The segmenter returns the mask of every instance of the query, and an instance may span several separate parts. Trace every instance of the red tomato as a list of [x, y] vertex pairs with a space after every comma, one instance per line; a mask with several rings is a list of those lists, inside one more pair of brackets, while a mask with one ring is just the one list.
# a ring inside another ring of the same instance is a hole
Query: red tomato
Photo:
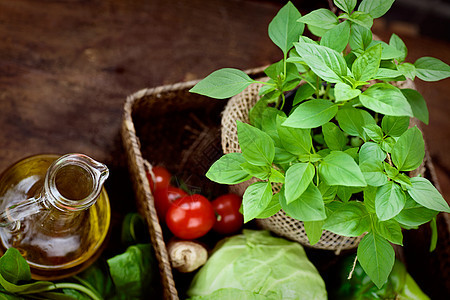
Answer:
[[153, 196], [154, 194], [155, 207], [157, 211], [159, 219], [162, 221], [165, 221], [165, 216], [169, 208], [173, 202], [177, 199], [189, 195], [185, 191], [179, 188], [175, 187], [169, 185], [168, 187], [164, 188], [159, 188], [154, 191]]
[[216, 213], [217, 217], [216, 221], [213, 227], [213, 230], [221, 234], [229, 234], [234, 233], [242, 227], [243, 223], [243, 215], [239, 211], [242, 201], [240, 197], [234, 194], [226, 194], [217, 198], [211, 202], [214, 209]]
[[166, 216], [166, 224], [172, 233], [179, 238], [184, 239], [195, 239], [203, 236], [212, 228], [215, 222], [215, 214], [212, 206], [208, 199], [203, 196], [198, 194], [187, 196], [175, 200], [168, 210]]
[[[166, 188], [169, 186], [171, 178], [171, 173], [165, 168], [161, 166], [153, 166], [151, 171], [147, 172], [147, 176], [150, 186], [151, 190], [154, 191], [162, 188]], [[154, 176], [153, 177], [151, 173], [152, 171]]]

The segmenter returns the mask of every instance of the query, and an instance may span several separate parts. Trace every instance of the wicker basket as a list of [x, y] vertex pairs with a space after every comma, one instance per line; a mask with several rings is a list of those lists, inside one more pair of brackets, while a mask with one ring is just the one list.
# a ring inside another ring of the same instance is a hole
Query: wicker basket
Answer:
[[[146, 219], [159, 265], [163, 290], [165, 299], [180, 299], [180, 287], [185, 283], [175, 282], [166, 247], [164, 227], [160, 226], [146, 174], [145, 160], [155, 164], [162, 164], [174, 174], [179, 175], [189, 187], [211, 196], [225, 192], [226, 187], [215, 184], [205, 179], [204, 175], [209, 166], [222, 155], [220, 132], [222, 112], [227, 102], [222, 100], [214, 100], [194, 94], [188, 91], [198, 81], [194, 81], [141, 90], [131, 95], [126, 99], [121, 133], [127, 157], [129, 169], [139, 211]], [[405, 239], [410, 244], [405, 246], [406, 263], [413, 267], [419, 264], [419, 260], [424, 262], [413, 276], [423, 277], [422, 287], [441, 290], [447, 284], [446, 291], [450, 291], [449, 240], [450, 225], [448, 214], [438, 214], [439, 241], [437, 250], [431, 254], [427, 254], [427, 247], [423, 244], [429, 242], [429, 232], [425, 230], [416, 230], [405, 233]], [[425, 175], [438, 186], [431, 161], [427, 155]], [[256, 77], [261, 76], [262, 68], [247, 72]], [[419, 253], [417, 249], [424, 249], [426, 257]]]

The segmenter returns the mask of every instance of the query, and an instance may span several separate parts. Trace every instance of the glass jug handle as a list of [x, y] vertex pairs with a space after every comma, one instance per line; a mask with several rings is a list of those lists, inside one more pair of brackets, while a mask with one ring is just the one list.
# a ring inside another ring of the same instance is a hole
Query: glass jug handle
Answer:
[[20, 223], [19, 221], [26, 217], [37, 213], [45, 209], [43, 205], [42, 197], [34, 198], [36, 197], [32, 197], [20, 202], [12, 205], [8, 207], [2, 212], [0, 214], [0, 227], [8, 227], [12, 231], [16, 231], [20, 229]]

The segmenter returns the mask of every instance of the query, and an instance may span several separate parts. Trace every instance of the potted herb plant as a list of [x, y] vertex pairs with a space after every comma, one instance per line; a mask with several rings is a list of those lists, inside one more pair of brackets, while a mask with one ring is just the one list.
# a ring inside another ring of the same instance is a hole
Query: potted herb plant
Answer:
[[[393, 267], [395, 258], [393, 244], [402, 245], [402, 229], [412, 229], [428, 222], [434, 223], [439, 212], [450, 212], [448, 204], [429, 180], [420, 175], [410, 176], [423, 162], [425, 154], [423, 135], [417, 126], [409, 126], [412, 117], [428, 124], [428, 113], [425, 100], [416, 90], [402, 87], [399, 83], [419, 78], [426, 81], [437, 81], [450, 76], [450, 66], [435, 58], [423, 57], [412, 63], [406, 62], [407, 48], [399, 37], [393, 33], [388, 43], [374, 39], [371, 30], [374, 18], [381, 17], [389, 10], [394, 0], [363, 0], [356, 8], [357, 0], [333, 0], [339, 9], [337, 15], [330, 10], [319, 9], [302, 16], [292, 3], [287, 3], [278, 13], [269, 25], [269, 37], [282, 51], [284, 57], [264, 70], [269, 79], [264, 81], [254, 80], [240, 70], [228, 68], [215, 71], [192, 88], [192, 92], [220, 99], [228, 98], [238, 94], [251, 85], [260, 84], [258, 100], [249, 113], [250, 124], [237, 121], [237, 136], [241, 152], [226, 154], [213, 164], [207, 174], [208, 179], [225, 184], [237, 184], [253, 178], [260, 179], [247, 187], [243, 196], [243, 213], [245, 222], [258, 218], [270, 216], [280, 210], [304, 223], [311, 245], [319, 240], [323, 230], [349, 237], [363, 236], [357, 248], [357, 258], [365, 272], [379, 288], [385, 283]], [[303, 35], [305, 26], [320, 39], [315, 40]], [[290, 101], [286, 95], [294, 90], [296, 95]], [[276, 193], [271, 189], [277, 184]]]

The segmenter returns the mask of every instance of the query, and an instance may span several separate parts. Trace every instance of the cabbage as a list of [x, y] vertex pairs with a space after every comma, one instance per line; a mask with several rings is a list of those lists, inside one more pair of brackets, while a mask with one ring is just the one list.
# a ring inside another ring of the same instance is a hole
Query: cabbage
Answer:
[[300, 244], [273, 236], [267, 231], [244, 230], [243, 234], [224, 239], [216, 247], [205, 265], [196, 273], [187, 292], [188, 296], [195, 300], [206, 299], [307, 299], [327, 299], [325, 284], [314, 265], [309, 261], [303, 248]]

